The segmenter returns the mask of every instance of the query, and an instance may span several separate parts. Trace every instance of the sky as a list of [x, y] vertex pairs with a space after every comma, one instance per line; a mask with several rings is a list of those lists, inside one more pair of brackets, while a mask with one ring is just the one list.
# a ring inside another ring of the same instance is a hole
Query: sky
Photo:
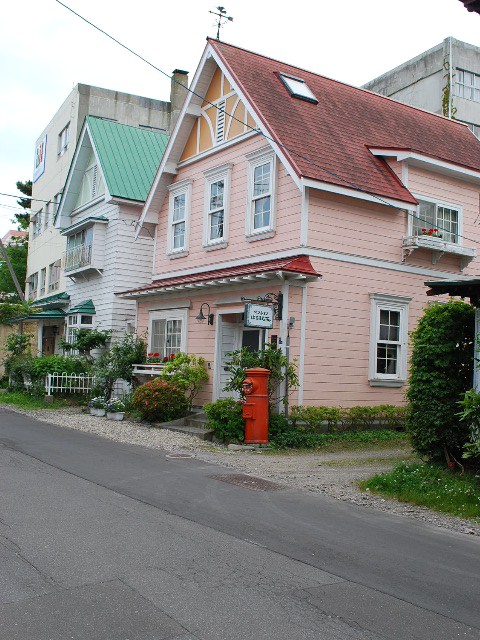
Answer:
[[[459, 0], [404, 0], [400, 3], [384, 0], [305, 0], [300, 4], [267, 0], [225, 0], [226, 13], [234, 19], [222, 28], [220, 38], [224, 41], [350, 84], [359, 86], [443, 41], [448, 35], [480, 47], [480, 15], [468, 12]], [[55, 0], [17, 0], [2, 4], [0, 14], [0, 193], [19, 194], [15, 186], [16, 180], [31, 180], [35, 142], [74, 86], [83, 83], [162, 100], [169, 100], [170, 80], [114, 43], [73, 14]], [[183, 0], [179, 3], [148, 0], [121, 2], [117, 0], [63, 0], [65, 4], [122, 42], [169, 75], [176, 68], [189, 71], [192, 78], [204, 49], [206, 36], [216, 37], [215, 17], [208, 12], [217, 8], [213, 0]], [[14, 226], [10, 220], [17, 206], [15, 198], [0, 195], [0, 237]]]

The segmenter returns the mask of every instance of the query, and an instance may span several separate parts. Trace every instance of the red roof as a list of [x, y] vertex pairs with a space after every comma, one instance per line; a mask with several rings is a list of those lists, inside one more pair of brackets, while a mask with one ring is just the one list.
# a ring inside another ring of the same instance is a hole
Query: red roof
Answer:
[[[480, 172], [480, 142], [465, 125], [421, 110], [368, 91], [351, 86], [210, 38], [210, 44], [218, 55], [273, 140], [279, 144], [298, 176], [312, 179], [408, 202], [417, 203], [412, 195], [401, 183], [382, 158], [374, 157], [368, 148], [400, 148], [475, 170]], [[281, 72], [303, 80], [318, 99], [318, 104], [292, 97], [278, 76]]]
[[321, 276], [313, 267], [308, 256], [300, 255], [300, 256], [270, 260], [251, 264], [207, 271], [195, 274], [161, 279], [151, 284], [138, 289], [130, 290], [122, 292], [119, 295], [145, 292], [183, 285], [219, 280], [270, 272], [283, 271], [317, 277]]

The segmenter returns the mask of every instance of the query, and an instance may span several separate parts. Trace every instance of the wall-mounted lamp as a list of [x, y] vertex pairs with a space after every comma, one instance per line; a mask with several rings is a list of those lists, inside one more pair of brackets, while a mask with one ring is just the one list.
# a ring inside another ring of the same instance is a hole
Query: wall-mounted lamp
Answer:
[[[206, 320], [208, 325], [213, 325], [214, 315], [211, 311], [210, 306], [208, 303], [202, 303], [198, 315], [196, 316], [196, 320], [201, 323], [202, 322]], [[203, 308], [205, 305], [208, 309], [208, 313], [206, 317], [203, 312]]]

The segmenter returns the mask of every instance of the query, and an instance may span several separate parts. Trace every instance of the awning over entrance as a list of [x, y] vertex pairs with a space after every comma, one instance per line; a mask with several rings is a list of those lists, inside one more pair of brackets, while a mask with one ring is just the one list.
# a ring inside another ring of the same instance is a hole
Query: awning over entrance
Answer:
[[92, 299], [88, 299], [78, 304], [67, 311], [67, 315], [78, 314], [91, 315], [95, 315], [96, 313], [95, 307]]
[[301, 255], [293, 257], [283, 258], [220, 269], [215, 269], [194, 274], [161, 279], [154, 283], [140, 289], [130, 290], [116, 294], [131, 298], [137, 298], [158, 293], [166, 293], [181, 290], [189, 290], [229, 284], [246, 284], [256, 282], [263, 282], [276, 278], [284, 279], [288, 277], [297, 280], [310, 281], [318, 279], [320, 275], [313, 267], [308, 256]]
[[60, 308], [69, 304], [70, 296], [66, 292], [62, 292], [41, 299], [34, 302], [32, 306], [35, 308], [47, 309]]
[[427, 295], [430, 296], [442, 295], [447, 294], [452, 296], [456, 296], [464, 298], [469, 298], [472, 305], [479, 307], [480, 305], [480, 278], [470, 278], [472, 279], [456, 280], [451, 280], [429, 281], [425, 282], [426, 287], [430, 287], [427, 291]]

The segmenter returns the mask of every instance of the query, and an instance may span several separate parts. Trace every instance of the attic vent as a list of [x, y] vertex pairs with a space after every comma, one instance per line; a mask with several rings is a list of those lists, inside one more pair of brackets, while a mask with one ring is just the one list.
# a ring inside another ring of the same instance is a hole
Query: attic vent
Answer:
[[299, 78], [282, 74], [279, 74], [280, 79], [287, 89], [292, 97], [296, 98], [317, 104], [319, 102], [315, 96], [309, 88], [305, 81]]
[[94, 197], [97, 195], [98, 179], [98, 164], [93, 167], [92, 188], [92, 197]]
[[216, 135], [216, 142], [219, 143], [224, 140], [225, 118], [225, 101], [223, 100], [218, 103], [217, 108], [217, 112]]

